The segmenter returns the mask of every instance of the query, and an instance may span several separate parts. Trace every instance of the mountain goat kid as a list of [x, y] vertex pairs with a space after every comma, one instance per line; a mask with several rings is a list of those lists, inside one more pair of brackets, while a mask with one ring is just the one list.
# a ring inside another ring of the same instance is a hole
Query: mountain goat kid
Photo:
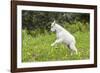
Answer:
[[75, 45], [76, 42], [74, 36], [72, 35], [65, 29], [54, 21], [53, 22], [51, 25], [51, 30], [52, 32], [56, 32], [56, 36], [57, 38], [54, 43], [51, 44], [51, 46], [53, 46], [58, 43], [63, 43], [68, 46], [68, 47], [71, 51], [71, 55], [75, 52], [76, 55], [77, 53], [77, 49]]

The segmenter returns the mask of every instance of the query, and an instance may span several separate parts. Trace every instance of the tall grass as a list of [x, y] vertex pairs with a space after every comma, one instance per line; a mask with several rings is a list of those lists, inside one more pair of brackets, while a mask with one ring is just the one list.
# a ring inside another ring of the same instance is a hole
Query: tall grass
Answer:
[[[39, 34], [39, 32], [36, 36], [35, 33], [34, 36], [27, 33], [27, 30], [22, 30], [22, 38], [23, 36], [22, 43], [22, 62], [28, 62], [43, 61], [56, 61], [61, 60], [59, 61], [64, 60], [78, 60], [89, 59], [90, 50], [89, 52], [90, 45], [89, 47], [90, 41], [89, 39], [90, 35], [89, 37], [89, 32], [82, 32], [78, 31], [72, 34], [75, 36], [77, 44], [76, 42], [76, 45], [78, 49], [78, 53], [76, 56], [75, 54], [73, 55], [70, 54], [70, 51], [68, 47], [67, 47], [63, 44], [59, 44], [54, 47], [49, 46], [54, 42], [54, 41], [56, 38], [55, 34], [54, 33], [48, 34], [49, 33]], [[32, 32], [34, 33], [34, 31]]]

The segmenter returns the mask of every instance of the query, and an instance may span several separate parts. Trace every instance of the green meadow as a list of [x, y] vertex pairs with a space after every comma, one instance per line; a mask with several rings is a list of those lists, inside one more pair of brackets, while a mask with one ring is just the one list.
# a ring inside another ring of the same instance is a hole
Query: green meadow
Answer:
[[69, 48], [67, 47], [63, 44], [59, 44], [53, 47], [51, 47], [51, 44], [55, 41], [56, 37], [55, 33], [51, 33], [39, 34], [35, 36], [33, 36], [29, 34], [28, 35], [26, 30], [23, 30], [22, 33], [22, 38], [23, 36], [22, 43], [22, 62], [35, 62], [36, 60], [36, 62], [40, 61], [38, 62], [43, 61], [56, 61], [71, 60], [82, 60], [89, 59], [89, 53], [90, 55], [89, 48], [90, 41], [89, 39], [90, 35], [89, 37], [89, 32], [80, 32], [80, 31], [73, 33], [73, 34], [76, 39], [76, 45], [78, 50], [78, 54], [76, 56], [75, 54], [71, 55]]

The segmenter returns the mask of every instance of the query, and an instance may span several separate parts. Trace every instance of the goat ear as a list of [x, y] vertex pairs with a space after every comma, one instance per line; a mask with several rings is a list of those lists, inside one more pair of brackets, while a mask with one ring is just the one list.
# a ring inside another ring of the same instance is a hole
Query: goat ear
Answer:
[[55, 25], [56, 21], [54, 20], [53, 24], [54, 23], [53, 25]]
[[56, 23], [55, 19], [54, 22], [55, 23]]

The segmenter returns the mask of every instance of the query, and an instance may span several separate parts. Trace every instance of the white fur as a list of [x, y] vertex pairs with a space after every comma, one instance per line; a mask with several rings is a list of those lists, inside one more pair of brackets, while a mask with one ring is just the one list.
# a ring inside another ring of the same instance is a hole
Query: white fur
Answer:
[[76, 42], [74, 36], [72, 35], [66, 30], [54, 21], [51, 25], [51, 30], [52, 32], [56, 32], [57, 39], [56, 39], [54, 43], [51, 44], [51, 46], [53, 46], [58, 43], [65, 43], [71, 50], [71, 55], [74, 51], [77, 55], [77, 49], [75, 45]]

